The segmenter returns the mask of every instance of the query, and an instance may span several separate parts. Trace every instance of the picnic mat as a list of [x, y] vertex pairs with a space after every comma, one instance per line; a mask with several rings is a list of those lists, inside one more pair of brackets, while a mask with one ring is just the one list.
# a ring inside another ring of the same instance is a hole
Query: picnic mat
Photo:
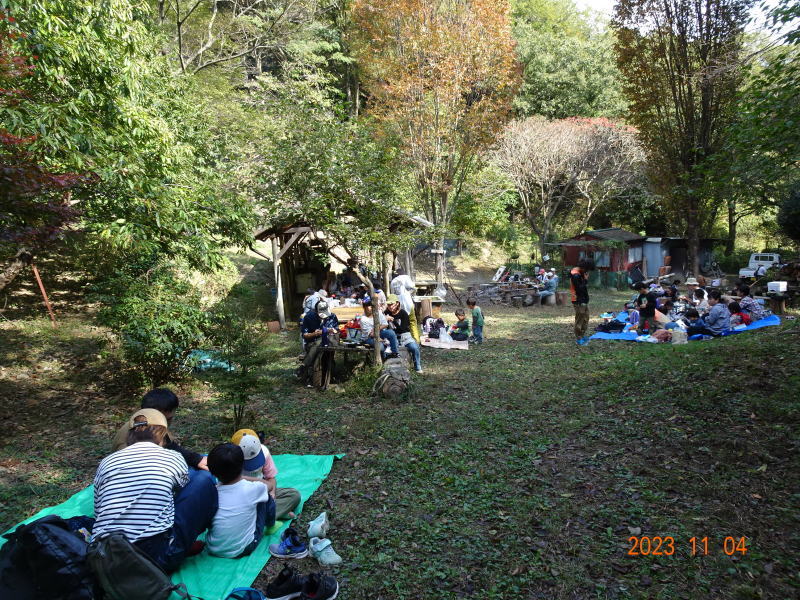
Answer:
[[452, 349], [469, 350], [469, 342], [466, 340], [460, 341], [452, 340], [448, 342], [433, 338], [427, 339], [422, 337], [421, 345], [423, 346], [442, 349]]
[[[279, 521], [272, 529], [268, 530], [255, 551], [246, 558], [230, 559], [214, 557], [204, 552], [185, 561], [180, 570], [172, 575], [173, 582], [185, 584], [190, 594], [199, 596], [207, 600], [222, 600], [236, 587], [249, 586], [256, 578], [270, 557], [268, 545], [279, 541], [281, 532], [288, 527], [289, 521], [283, 522]], [[316, 491], [331, 470], [334, 460], [345, 455], [272, 455], [278, 470], [278, 487], [294, 487], [299, 490], [302, 500], [295, 512], [299, 515], [305, 501]], [[27, 523], [46, 515], [55, 514], [65, 518], [81, 515], [94, 516], [93, 497], [93, 486], [88, 486], [62, 503], [42, 510], [20, 524]], [[1, 538], [0, 547], [7, 540]]]
[[[779, 325], [781, 321], [777, 315], [771, 315], [759, 320], [740, 330], [731, 330], [724, 335], [733, 335], [769, 326]], [[634, 330], [627, 332], [610, 333], [602, 332], [597, 332], [588, 339], [624, 340], [629, 341], [636, 341], [638, 336]]]

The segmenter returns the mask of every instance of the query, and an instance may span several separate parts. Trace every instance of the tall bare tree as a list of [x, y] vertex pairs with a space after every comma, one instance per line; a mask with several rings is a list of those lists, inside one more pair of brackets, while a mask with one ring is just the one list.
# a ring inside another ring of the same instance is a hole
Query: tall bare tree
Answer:
[[630, 128], [605, 119], [569, 119], [549, 121], [540, 116], [510, 123], [501, 137], [494, 154], [496, 164], [514, 184], [524, 216], [539, 240], [539, 249], [543, 257], [557, 226], [566, 222], [568, 228], [577, 232], [585, 228], [589, 220], [600, 207], [612, 197], [618, 197], [645, 185], [644, 168], [644, 153], [637, 141], [635, 131]]
[[732, 119], [735, 99], [743, 78], [739, 57], [743, 47], [744, 29], [753, 0], [619, 0], [612, 23], [617, 35], [615, 50], [618, 64], [624, 78], [624, 89], [629, 101], [630, 122], [637, 127], [650, 156], [657, 183], [668, 200], [675, 222], [687, 237], [689, 263], [695, 274], [699, 272], [699, 237], [708, 230], [716, 215], [717, 204], [704, 193], [704, 163], [723, 146], [726, 127]]

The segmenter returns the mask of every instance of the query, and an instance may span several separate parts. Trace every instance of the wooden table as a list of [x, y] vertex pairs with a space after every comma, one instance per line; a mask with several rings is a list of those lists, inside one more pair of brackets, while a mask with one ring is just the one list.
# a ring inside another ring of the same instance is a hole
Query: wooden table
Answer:
[[319, 352], [313, 366], [312, 377], [312, 384], [317, 388], [323, 391], [328, 387], [335, 364], [335, 357], [337, 352], [344, 355], [346, 363], [349, 356], [357, 355], [362, 355], [367, 361], [371, 360], [373, 348], [361, 345], [349, 345], [338, 343], [320, 347]]

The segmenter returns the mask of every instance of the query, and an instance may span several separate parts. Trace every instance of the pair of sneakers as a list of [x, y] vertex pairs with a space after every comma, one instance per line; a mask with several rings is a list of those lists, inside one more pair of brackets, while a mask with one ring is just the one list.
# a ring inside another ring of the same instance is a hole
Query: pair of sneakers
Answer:
[[331, 566], [341, 564], [342, 558], [335, 551], [332, 546], [332, 542], [325, 537], [329, 528], [329, 521], [327, 516], [327, 512], [322, 512], [319, 516], [309, 523], [307, 534], [309, 539], [310, 551], [311, 555], [318, 560], [319, 564], [323, 566]]
[[267, 587], [265, 593], [267, 600], [291, 600], [297, 598], [304, 600], [331, 600], [337, 597], [339, 589], [338, 583], [334, 577], [320, 573], [313, 573], [307, 576], [301, 575], [287, 565]]
[[273, 557], [286, 559], [296, 559], [303, 558], [311, 554], [323, 566], [331, 566], [340, 564], [343, 560], [334, 550], [330, 541], [324, 537], [327, 532], [329, 525], [327, 513], [323, 512], [313, 521], [309, 524], [308, 531], [309, 543], [307, 544], [301, 540], [298, 531], [292, 527], [287, 528], [282, 534], [280, 542], [269, 546], [269, 552]]

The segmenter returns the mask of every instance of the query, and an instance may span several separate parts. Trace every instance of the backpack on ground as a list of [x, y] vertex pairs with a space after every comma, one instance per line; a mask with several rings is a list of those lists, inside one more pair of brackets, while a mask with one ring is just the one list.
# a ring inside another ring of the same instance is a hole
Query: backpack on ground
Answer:
[[88, 544], [85, 539], [77, 530], [82, 527], [92, 528], [93, 520], [85, 517], [77, 517], [67, 520], [55, 515], [49, 515], [18, 527], [15, 531], [6, 535], [8, 541], [0, 551], [0, 596], [20, 600], [44, 598], [58, 598], [64, 600], [91, 600], [94, 596], [94, 580], [86, 562]]
[[254, 588], [248, 587], [241, 587], [233, 590], [224, 600], [267, 600], [264, 593]]
[[107, 600], [167, 600], [173, 592], [185, 599], [191, 598], [183, 584], [174, 585], [166, 572], [142, 551], [126, 539], [122, 533], [115, 532], [90, 544], [87, 555], [87, 560], [103, 591]]

